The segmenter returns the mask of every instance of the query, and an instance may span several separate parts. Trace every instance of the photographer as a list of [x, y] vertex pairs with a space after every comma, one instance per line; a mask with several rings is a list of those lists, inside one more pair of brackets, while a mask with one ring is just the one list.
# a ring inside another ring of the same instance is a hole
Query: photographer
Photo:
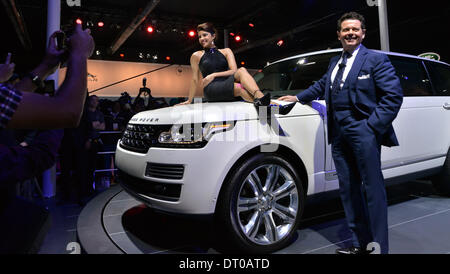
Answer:
[[[48, 48], [45, 56], [42, 62], [13, 87], [2, 84], [0, 84], [0, 91], [1, 95], [0, 104], [0, 116], [1, 114], [0, 128], [36, 128], [43, 129], [73, 127], [78, 125], [81, 115], [86, 94], [87, 84], [87, 58], [91, 56], [94, 48], [94, 42], [90, 34], [90, 29], [82, 30], [81, 25], [76, 25], [74, 32], [67, 40], [68, 46], [67, 50], [57, 50], [56, 37], [60, 31], [53, 33], [50, 38]], [[29, 92], [42, 85], [42, 80], [55, 71], [67, 54], [67, 73], [64, 81], [56, 93], [55, 97], [47, 97], [42, 95]]]
[[[50, 38], [48, 48], [42, 63], [13, 87], [6, 84], [0, 84], [0, 128], [29, 129], [43, 129], [71, 127], [76, 127], [79, 123], [86, 95], [87, 81], [87, 59], [92, 53], [94, 45], [89, 29], [82, 30], [81, 25], [77, 25], [72, 36], [68, 37], [68, 50], [58, 50], [56, 44], [56, 36], [60, 31], [53, 33]], [[56, 151], [62, 137], [62, 129], [52, 132], [41, 132], [36, 135], [35, 143], [25, 148], [2, 146], [0, 150], [0, 166], [1, 170], [0, 183], [13, 182], [20, 178], [35, 176], [53, 164], [56, 156]], [[64, 81], [54, 97], [49, 97], [29, 92], [40, 86], [39, 81], [52, 73], [63, 60], [67, 54], [67, 73]], [[8, 74], [13, 74], [11, 69], [0, 75], [0, 79], [4, 80]], [[8, 55], [5, 65], [11, 67], [10, 60], [12, 56]], [[7, 168], [13, 163], [15, 172]], [[36, 161], [41, 157], [47, 161]]]
[[[94, 43], [89, 29], [82, 30], [81, 25], [77, 25], [73, 33], [67, 40], [68, 49], [57, 49], [56, 38], [61, 32], [56, 32], [51, 35], [45, 57], [39, 65], [14, 85], [7, 83], [0, 83], [0, 133], [6, 129], [53, 129], [78, 126], [86, 97], [87, 81], [87, 58], [91, 56], [94, 47]], [[46, 130], [37, 132], [32, 143], [25, 147], [18, 145], [6, 144], [5, 140], [0, 141], [0, 224], [0, 234], [9, 236], [0, 241], [0, 253], [22, 253], [37, 252], [38, 243], [45, 234], [44, 229], [48, 219], [48, 212], [27, 202], [14, 198], [14, 189], [17, 182], [32, 178], [40, 174], [55, 163], [57, 151], [63, 134], [62, 130]], [[42, 80], [52, 73], [67, 58], [67, 73], [64, 81], [53, 98], [30, 92], [42, 86]], [[12, 55], [8, 54], [5, 64], [0, 66], [0, 81], [7, 81], [14, 71], [14, 64], [10, 63]]]

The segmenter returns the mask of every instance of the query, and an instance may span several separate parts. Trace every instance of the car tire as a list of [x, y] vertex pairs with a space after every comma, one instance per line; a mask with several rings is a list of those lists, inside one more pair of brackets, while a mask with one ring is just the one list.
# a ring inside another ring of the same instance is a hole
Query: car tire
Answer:
[[442, 168], [440, 172], [436, 175], [432, 177], [432, 183], [435, 188], [439, 193], [444, 195], [446, 196], [450, 196], [450, 147], [447, 153], [446, 159]]
[[219, 199], [216, 215], [220, 236], [224, 239], [229, 251], [240, 253], [265, 254], [273, 252], [282, 248], [291, 243], [295, 235], [304, 209], [305, 197], [301, 180], [296, 171], [289, 162], [279, 155], [272, 153], [264, 153], [253, 156], [245, 161], [242, 165], [232, 171], [233, 175], [225, 183]]

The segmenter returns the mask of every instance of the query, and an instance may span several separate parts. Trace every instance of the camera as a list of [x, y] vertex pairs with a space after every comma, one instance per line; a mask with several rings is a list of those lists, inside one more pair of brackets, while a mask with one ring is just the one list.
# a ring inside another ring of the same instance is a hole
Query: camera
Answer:
[[67, 38], [65, 32], [58, 32], [56, 35], [56, 45], [58, 50], [66, 50], [68, 45], [67, 40]]

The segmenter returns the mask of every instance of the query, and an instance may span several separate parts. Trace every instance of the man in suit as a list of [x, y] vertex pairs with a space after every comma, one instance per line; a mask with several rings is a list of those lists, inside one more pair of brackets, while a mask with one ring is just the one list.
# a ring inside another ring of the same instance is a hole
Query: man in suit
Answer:
[[331, 59], [327, 72], [322, 78], [307, 89], [294, 96], [283, 96], [279, 100], [290, 101], [298, 101], [304, 104], [323, 96], [326, 102], [327, 108], [328, 141], [332, 147], [332, 153], [339, 181], [340, 193], [348, 225], [352, 235], [352, 246], [348, 248], [340, 248], [335, 251], [339, 254], [354, 254], [367, 252], [367, 246], [379, 246], [379, 253], [388, 253], [387, 201], [383, 176], [381, 170], [381, 145], [390, 146], [399, 146], [392, 124], [401, 106], [403, 97], [400, 82], [387, 56], [381, 53], [369, 50], [361, 44], [365, 36], [365, 21], [363, 16], [354, 12], [350, 12], [343, 15], [338, 21], [338, 28], [337, 35], [343, 47], [342, 54]]

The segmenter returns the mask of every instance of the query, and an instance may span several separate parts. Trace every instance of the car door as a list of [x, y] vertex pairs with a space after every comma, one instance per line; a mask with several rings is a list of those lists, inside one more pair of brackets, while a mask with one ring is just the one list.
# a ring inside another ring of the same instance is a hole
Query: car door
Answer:
[[434, 89], [434, 95], [439, 103], [440, 101], [441, 107], [437, 109], [439, 110], [438, 117], [440, 121], [440, 128], [442, 128], [442, 135], [440, 141], [442, 148], [441, 152], [444, 154], [447, 152], [450, 146], [450, 65], [436, 62], [429, 61], [425, 61], [426, 66], [430, 76], [430, 79]]
[[386, 178], [394, 178], [407, 174], [420, 172], [432, 168], [433, 161], [442, 156], [443, 138], [446, 135], [445, 128], [442, 124], [442, 113], [443, 105], [442, 98], [434, 96], [430, 80], [423, 60], [409, 57], [391, 55], [389, 57], [394, 67], [402, 85], [404, 95], [402, 107], [393, 123], [394, 128], [400, 145], [393, 148], [383, 147], [381, 157], [383, 173]]

